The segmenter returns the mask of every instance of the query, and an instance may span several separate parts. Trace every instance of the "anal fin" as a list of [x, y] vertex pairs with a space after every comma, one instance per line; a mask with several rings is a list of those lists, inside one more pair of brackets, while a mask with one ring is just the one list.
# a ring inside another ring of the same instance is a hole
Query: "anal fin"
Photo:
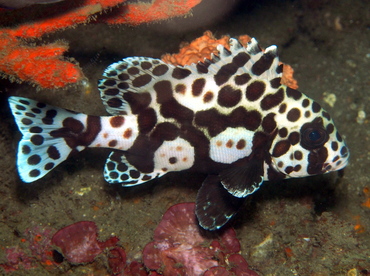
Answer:
[[121, 151], [112, 151], [107, 160], [105, 165], [104, 172], [104, 177], [106, 181], [113, 184], [116, 183], [120, 183], [124, 186], [133, 186], [141, 184], [151, 180], [158, 177], [162, 176], [167, 172], [160, 172], [154, 171], [150, 173], [145, 173], [141, 172], [127, 161], [125, 154], [125, 152]]

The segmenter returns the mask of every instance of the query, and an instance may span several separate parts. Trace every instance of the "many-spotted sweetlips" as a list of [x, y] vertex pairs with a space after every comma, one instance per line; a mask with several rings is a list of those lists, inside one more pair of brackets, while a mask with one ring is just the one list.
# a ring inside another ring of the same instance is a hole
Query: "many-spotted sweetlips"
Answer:
[[184, 67], [167, 64], [158, 59], [143, 57], [129, 57], [111, 65], [106, 69], [98, 85], [103, 103], [111, 116], [94, 116], [77, 113], [21, 97], [9, 97], [9, 103], [23, 137], [19, 144], [17, 160], [20, 177], [25, 182], [32, 182], [42, 177], [73, 153], [81, 151], [88, 147], [100, 147], [113, 149], [105, 164], [104, 175], [107, 182], [130, 186], [141, 184], [172, 171], [192, 170], [208, 174], [198, 193], [196, 212], [200, 224], [204, 229], [214, 230], [223, 226], [237, 211], [247, 196], [256, 191], [264, 181], [321, 174], [341, 169], [346, 166], [349, 155], [348, 149], [328, 113], [315, 101], [298, 91], [281, 84], [283, 66], [279, 64], [276, 46], [271, 46], [262, 51], [254, 38], [244, 47], [236, 39], [230, 39], [230, 50], [218, 45], [219, 56], [213, 55], [211, 59]]

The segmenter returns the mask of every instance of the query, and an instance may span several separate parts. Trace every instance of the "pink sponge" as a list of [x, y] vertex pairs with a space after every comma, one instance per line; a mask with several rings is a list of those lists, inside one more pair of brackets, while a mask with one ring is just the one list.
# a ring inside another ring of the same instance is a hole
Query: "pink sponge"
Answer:
[[229, 228], [221, 232], [208, 232], [200, 228], [195, 216], [195, 203], [182, 203], [173, 206], [168, 209], [154, 232], [154, 241], [146, 245], [143, 251], [143, 260], [146, 267], [164, 275], [233, 275], [259, 276], [256, 273], [248, 269], [248, 265], [244, 259], [239, 253], [240, 249], [240, 244], [233, 229]]
[[52, 239], [52, 243], [60, 248], [64, 256], [69, 262], [74, 263], [85, 263], [94, 261], [95, 257], [101, 253], [105, 248], [115, 246], [119, 240], [117, 237], [113, 237], [104, 242], [97, 241], [97, 227], [95, 223], [91, 221], [81, 221], [61, 229], [54, 235]]

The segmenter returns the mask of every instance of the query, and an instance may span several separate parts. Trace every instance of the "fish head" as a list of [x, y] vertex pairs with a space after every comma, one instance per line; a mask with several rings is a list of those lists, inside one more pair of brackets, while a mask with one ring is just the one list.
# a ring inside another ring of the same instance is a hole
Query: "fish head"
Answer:
[[[272, 167], [287, 178], [294, 177], [302, 177], [321, 174], [339, 170], [343, 168], [347, 165], [349, 157], [349, 151], [347, 145], [338, 131], [330, 115], [315, 101], [297, 91], [297, 99], [286, 97], [288, 101], [283, 111], [279, 110], [276, 119], [279, 124], [279, 128], [270, 150]], [[294, 93], [287, 88], [288, 95]]]

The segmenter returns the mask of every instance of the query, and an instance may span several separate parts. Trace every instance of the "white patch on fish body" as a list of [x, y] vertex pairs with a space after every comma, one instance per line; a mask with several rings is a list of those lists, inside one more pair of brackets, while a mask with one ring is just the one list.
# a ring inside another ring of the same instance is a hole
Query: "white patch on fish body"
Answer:
[[213, 161], [228, 164], [230, 164], [240, 159], [250, 155], [252, 151], [253, 139], [254, 132], [245, 129], [240, 127], [238, 128], [229, 128], [214, 137], [210, 138], [210, 156]]
[[90, 147], [98, 147], [113, 148], [121, 150], [127, 150], [132, 146], [136, 139], [139, 133], [137, 121], [137, 116], [122, 116], [118, 115], [116, 116], [107, 116], [101, 117], [101, 129], [97, 136], [91, 144]]
[[171, 141], [164, 141], [162, 145], [155, 151], [154, 156], [154, 165], [155, 171], [160, 171], [164, 172], [171, 171], [179, 171], [189, 169], [194, 163], [194, 149], [189, 142], [185, 140], [180, 138], [176, 138], [175, 140]]

